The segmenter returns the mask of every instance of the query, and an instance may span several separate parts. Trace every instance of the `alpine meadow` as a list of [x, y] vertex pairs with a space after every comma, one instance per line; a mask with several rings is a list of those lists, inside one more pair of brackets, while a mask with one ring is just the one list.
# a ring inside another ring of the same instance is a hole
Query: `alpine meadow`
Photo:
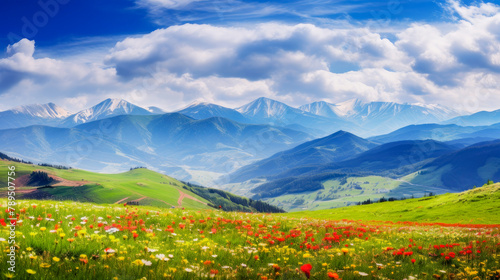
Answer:
[[357, 0], [284, 1], [238, 0], [127, 0], [117, 1], [19, 0], [0, 3], [0, 275], [0, 279], [41, 280], [51, 279], [92, 280], [222, 279], [275, 280], [301, 279], [460, 280], [500, 280], [500, 2], [492, 0]]

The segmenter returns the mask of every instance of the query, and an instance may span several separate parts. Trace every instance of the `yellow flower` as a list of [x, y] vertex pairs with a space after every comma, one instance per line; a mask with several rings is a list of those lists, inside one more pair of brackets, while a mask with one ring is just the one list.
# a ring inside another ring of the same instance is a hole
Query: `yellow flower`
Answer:
[[345, 248], [342, 248], [341, 251], [345, 254], [349, 252], [349, 249]]
[[47, 263], [41, 263], [40, 266], [42, 268], [50, 268], [51, 265]]
[[62, 240], [66, 235], [65, 233], [60, 233], [59, 235]]
[[7, 279], [11, 279], [15, 277], [16, 276], [12, 273], [5, 273], [4, 275]]
[[41, 227], [40, 229], [42, 232], [46, 230], [46, 227]]
[[124, 257], [118, 257], [117, 259], [121, 261], [122, 261], [126, 258]]
[[59, 262], [60, 260], [61, 259], [57, 257], [54, 257], [51, 259], [55, 262]]
[[32, 275], [36, 274], [36, 271], [35, 271], [31, 269], [27, 269], [26, 271], [27, 273]]
[[25, 251], [29, 251], [28, 252], [33, 250], [31, 249], [33, 248], [29, 247], [25, 249], [27, 250]]

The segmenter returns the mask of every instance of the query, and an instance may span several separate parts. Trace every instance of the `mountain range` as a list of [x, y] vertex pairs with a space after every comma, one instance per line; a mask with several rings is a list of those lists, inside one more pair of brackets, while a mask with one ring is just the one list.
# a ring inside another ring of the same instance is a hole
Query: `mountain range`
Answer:
[[284, 103], [266, 98], [259, 98], [238, 108], [229, 108], [205, 102], [195, 102], [178, 111], [167, 113], [159, 107], [144, 108], [120, 99], [108, 99], [94, 106], [75, 113], [70, 113], [54, 104], [20, 106], [0, 113], [0, 151], [12, 156], [35, 162], [46, 162], [101, 172], [125, 171], [134, 166], [145, 166], [174, 176], [180, 179], [225, 189], [236, 193], [262, 198], [288, 209], [305, 205], [295, 199], [297, 195], [320, 205], [315, 207], [326, 207], [326, 201], [341, 201], [347, 206], [353, 200], [380, 196], [388, 192], [396, 196], [423, 195], [422, 189], [437, 192], [456, 191], [482, 184], [487, 179], [500, 179], [496, 139], [500, 139], [500, 125], [496, 111], [478, 113], [467, 116], [458, 116], [459, 112], [439, 105], [405, 104], [386, 102], [364, 102], [353, 100], [335, 104], [320, 101], [294, 108]]
[[[428, 106], [413, 104], [399, 104], [391, 102], [378, 102], [364, 103], [358, 100], [351, 100], [336, 104], [324, 102], [315, 102], [295, 108], [278, 101], [262, 97], [238, 108], [227, 108], [219, 105], [203, 102], [196, 102], [182, 109], [175, 111], [195, 119], [204, 119], [212, 117], [220, 117], [241, 123], [252, 124], [264, 124], [298, 130], [319, 137], [323, 137], [339, 130], [344, 130], [365, 137], [383, 134], [411, 124], [433, 123], [445, 121], [458, 116], [458, 112], [439, 105]], [[80, 124], [120, 115], [148, 115], [163, 114], [167, 112], [157, 107], [143, 108], [121, 99], [107, 99], [94, 106], [72, 114], [52, 103], [41, 105], [28, 105], [0, 112], [0, 129], [25, 127], [31, 125], [41, 124], [59, 127], [73, 127]]]

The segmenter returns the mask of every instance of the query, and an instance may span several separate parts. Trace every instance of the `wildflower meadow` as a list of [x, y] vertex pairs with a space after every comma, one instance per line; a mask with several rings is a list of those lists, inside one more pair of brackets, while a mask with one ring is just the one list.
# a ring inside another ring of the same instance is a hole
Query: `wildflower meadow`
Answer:
[[263, 214], [201, 210], [166, 209], [123, 205], [102, 205], [72, 202], [38, 201], [21, 201], [17, 206], [15, 240], [16, 263], [14, 273], [5, 269], [10, 250], [7, 203], [0, 200], [2, 212], [0, 238], [4, 254], [0, 255], [2, 278], [30, 279], [279, 279], [500, 279], [500, 236], [499, 225], [475, 225], [404, 222], [365, 222], [345, 220], [327, 220], [291, 217], [279, 214]]

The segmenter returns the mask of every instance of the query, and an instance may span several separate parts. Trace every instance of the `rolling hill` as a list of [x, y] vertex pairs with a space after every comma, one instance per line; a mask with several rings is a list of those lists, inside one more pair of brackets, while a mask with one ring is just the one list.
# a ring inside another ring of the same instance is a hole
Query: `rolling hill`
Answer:
[[459, 193], [449, 193], [436, 196], [379, 203], [364, 205], [354, 206], [325, 210], [296, 212], [284, 214], [289, 217], [324, 219], [343, 219], [369, 221], [409, 221], [433, 223], [489, 224], [500, 224], [500, 184], [492, 184]]
[[[191, 209], [204, 209], [221, 206], [223, 210], [254, 211], [263, 211], [272, 212], [279, 211], [279, 209], [262, 202], [244, 198], [222, 191], [184, 183], [169, 177], [144, 168], [138, 168], [119, 174], [106, 174], [96, 173], [75, 169], [60, 169], [44, 166], [40, 166], [4, 160], [0, 160], [0, 168], [7, 170], [7, 166], [15, 165], [16, 169], [16, 198], [35, 199], [70, 200], [84, 202], [107, 203], [124, 203], [146, 205], [161, 207], [179, 207]], [[53, 181], [48, 185], [32, 186], [27, 184], [29, 176], [34, 171], [42, 171], [47, 173]], [[0, 175], [0, 195], [5, 196], [7, 183], [7, 172]]]

